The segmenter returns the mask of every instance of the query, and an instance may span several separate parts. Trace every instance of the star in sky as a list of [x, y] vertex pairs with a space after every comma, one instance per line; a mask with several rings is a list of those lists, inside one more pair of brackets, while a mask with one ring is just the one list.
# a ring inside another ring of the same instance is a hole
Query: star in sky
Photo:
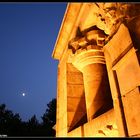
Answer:
[[26, 94], [24, 93], [22, 93], [23, 98]]

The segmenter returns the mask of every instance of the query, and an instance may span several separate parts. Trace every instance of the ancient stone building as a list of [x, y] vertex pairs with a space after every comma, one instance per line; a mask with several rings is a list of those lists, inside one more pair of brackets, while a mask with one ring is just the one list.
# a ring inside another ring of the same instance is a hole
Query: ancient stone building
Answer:
[[59, 60], [58, 68], [57, 95], [57, 106], [56, 137], [122, 137], [133, 137], [140, 136], [140, 66], [139, 68], [140, 60], [140, 4], [134, 3], [109, 3], [69, 3], [67, 7], [59, 33], [52, 56], [55, 59]]

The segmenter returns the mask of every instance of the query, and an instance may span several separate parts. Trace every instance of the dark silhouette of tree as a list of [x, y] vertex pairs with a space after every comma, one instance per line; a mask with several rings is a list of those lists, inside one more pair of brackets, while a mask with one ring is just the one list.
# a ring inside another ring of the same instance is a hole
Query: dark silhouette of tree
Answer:
[[45, 112], [42, 117], [41, 117], [43, 121], [42, 125], [43, 127], [48, 129], [48, 133], [52, 134], [51, 135], [51, 136], [55, 136], [55, 131], [52, 127], [56, 124], [56, 99], [55, 98], [53, 99], [47, 104], [47, 108]]
[[14, 114], [12, 111], [7, 109], [5, 104], [1, 104], [0, 107], [0, 133], [1, 135], [14, 136], [41, 136], [39, 137], [44, 136], [51, 137], [55, 136], [55, 130], [52, 129], [56, 122], [56, 99], [52, 99], [47, 105], [47, 110], [46, 108], [45, 112], [41, 118], [42, 118], [42, 122], [40, 124], [38, 121], [35, 114], [29, 120], [25, 122], [21, 119], [19, 114], [17, 113]]
[[3, 105], [0, 105], [0, 134], [5, 134], [9, 136], [14, 135], [12, 136], [20, 135], [20, 130], [19, 132], [21, 124], [21, 119], [19, 115], [20, 114], [15, 113], [17, 114], [12, 114], [14, 113], [10, 110], [6, 109], [6, 105], [5, 104], [1, 104]]
[[30, 118], [32, 119], [28, 119], [30, 120], [27, 122], [29, 126], [36, 127], [38, 126], [38, 121], [36, 117], [36, 115], [34, 115]]
[[46, 111], [41, 118], [42, 118], [44, 124], [50, 124], [51, 126], [55, 125], [56, 121], [56, 99], [54, 99], [56, 98], [52, 99], [52, 101], [51, 101], [47, 104], [47, 108]]
[[36, 117], [36, 115], [34, 115], [24, 124], [26, 127], [26, 131], [23, 132], [27, 132], [23, 135], [30, 136], [38, 136], [38, 133], [36, 132], [39, 128], [39, 124], [40, 125]]

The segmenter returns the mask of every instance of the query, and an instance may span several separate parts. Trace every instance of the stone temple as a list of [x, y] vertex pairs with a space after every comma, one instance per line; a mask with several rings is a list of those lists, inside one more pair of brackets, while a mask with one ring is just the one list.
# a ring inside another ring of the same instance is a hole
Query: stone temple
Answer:
[[67, 7], [55, 45], [52, 55], [53, 58], [59, 60], [58, 68], [57, 87], [57, 103], [56, 126], [55, 125], [56, 133], [56, 137], [140, 137], [140, 3], [121, 3], [117, 2], [109, 3], [108, 2], [102, 3], [94, 2], [96, 3], [68, 3]]

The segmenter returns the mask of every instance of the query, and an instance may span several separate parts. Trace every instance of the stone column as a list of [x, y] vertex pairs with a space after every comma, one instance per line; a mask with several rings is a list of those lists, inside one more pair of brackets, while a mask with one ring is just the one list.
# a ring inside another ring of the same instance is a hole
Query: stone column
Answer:
[[94, 118], [103, 113], [109, 106], [110, 108], [110, 97], [111, 99], [110, 91], [108, 83], [108, 79], [107, 75], [105, 62], [103, 50], [102, 52], [101, 47], [93, 45], [91, 45], [87, 46], [87, 49], [83, 50], [78, 50], [75, 54], [72, 61], [73, 65], [83, 73], [84, 84], [85, 90], [86, 107], [87, 111], [87, 115], [88, 121], [90, 121]]

